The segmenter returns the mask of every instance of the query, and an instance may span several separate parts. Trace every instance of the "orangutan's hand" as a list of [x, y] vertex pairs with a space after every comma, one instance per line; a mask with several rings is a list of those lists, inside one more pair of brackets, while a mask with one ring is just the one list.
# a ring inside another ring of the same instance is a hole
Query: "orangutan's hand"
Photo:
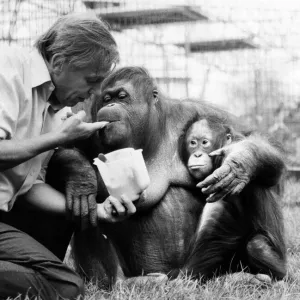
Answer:
[[98, 220], [101, 221], [109, 222], [113, 223], [125, 220], [126, 219], [130, 216], [136, 212], [136, 208], [132, 201], [123, 196], [120, 200], [112, 196], [109, 196], [103, 203], [99, 204], [97, 204], [97, 212]]
[[74, 193], [74, 190], [69, 187], [66, 193], [66, 202], [67, 218], [75, 223], [79, 227], [83, 230], [90, 226], [93, 227], [97, 226], [97, 211], [96, 192], [91, 193], [86, 195], [84, 194], [79, 194]]
[[221, 166], [205, 179], [201, 182], [197, 184], [197, 187], [202, 189], [201, 191], [209, 196], [206, 201], [209, 202], [214, 202], [223, 199], [227, 196], [232, 195], [239, 194], [249, 182], [254, 174], [256, 160], [252, 151], [248, 144], [243, 141], [237, 143], [231, 144], [215, 151], [209, 154], [211, 156], [221, 155], [225, 157]]
[[97, 177], [95, 172], [91, 165], [87, 164], [85, 165], [81, 165], [79, 169], [80, 171], [73, 175], [66, 184], [65, 190], [66, 198], [66, 208], [67, 218], [75, 223], [77, 227], [83, 230], [89, 227], [93, 227], [97, 226], [97, 203], [96, 199], [97, 195]]

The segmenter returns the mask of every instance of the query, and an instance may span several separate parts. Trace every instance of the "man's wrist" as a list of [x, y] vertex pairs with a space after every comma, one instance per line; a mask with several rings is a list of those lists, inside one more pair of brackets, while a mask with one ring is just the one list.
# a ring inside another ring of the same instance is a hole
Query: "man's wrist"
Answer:
[[67, 137], [62, 134], [63, 133], [57, 132], [51, 132], [49, 133], [50, 137], [49, 135], [49, 140], [53, 142], [54, 146], [54, 148], [57, 147], [65, 145], [68, 141], [67, 142]]

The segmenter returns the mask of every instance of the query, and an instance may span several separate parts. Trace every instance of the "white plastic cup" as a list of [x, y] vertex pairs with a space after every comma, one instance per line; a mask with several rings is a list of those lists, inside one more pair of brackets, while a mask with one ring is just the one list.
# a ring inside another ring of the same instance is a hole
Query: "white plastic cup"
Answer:
[[142, 149], [135, 150], [132, 148], [125, 148], [111, 152], [105, 155], [107, 160], [104, 162], [95, 157], [94, 164], [97, 166], [109, 193], [118, 199], [123, 195], [129, 199], [135, 199], [137, 194], [141, 193], [149, 186], [150, 182], [149, 176], [142, 153]]

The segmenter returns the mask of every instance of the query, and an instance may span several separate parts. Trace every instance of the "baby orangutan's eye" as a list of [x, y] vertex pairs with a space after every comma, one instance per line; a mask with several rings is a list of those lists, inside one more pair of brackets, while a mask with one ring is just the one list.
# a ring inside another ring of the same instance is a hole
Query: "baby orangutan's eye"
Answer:
[[197, 140], [191, 140], [190, 143], [191, 148], [192, 147], [196, 147], [197, 145]]
[[206, 139], [205, 139], [202, 141], [202, 145], [207, 146], [209, 143], [210, 142]]

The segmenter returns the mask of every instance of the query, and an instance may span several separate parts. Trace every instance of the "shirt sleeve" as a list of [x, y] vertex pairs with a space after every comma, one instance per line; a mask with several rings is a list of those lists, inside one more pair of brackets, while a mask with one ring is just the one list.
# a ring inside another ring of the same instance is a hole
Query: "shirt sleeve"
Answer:
[[11, 139], [15, 133], [17, 124], [20, 107], [21, 100], [22, 102], [22, 97], [25, 97], [24, 93], [24, 89], [22, 81], [21, 76], [16, 73], [13, 67], [6, 64], [3, 65], [3, 61], [1, 59], [0, 64], [0, 140], [7, 139]]

